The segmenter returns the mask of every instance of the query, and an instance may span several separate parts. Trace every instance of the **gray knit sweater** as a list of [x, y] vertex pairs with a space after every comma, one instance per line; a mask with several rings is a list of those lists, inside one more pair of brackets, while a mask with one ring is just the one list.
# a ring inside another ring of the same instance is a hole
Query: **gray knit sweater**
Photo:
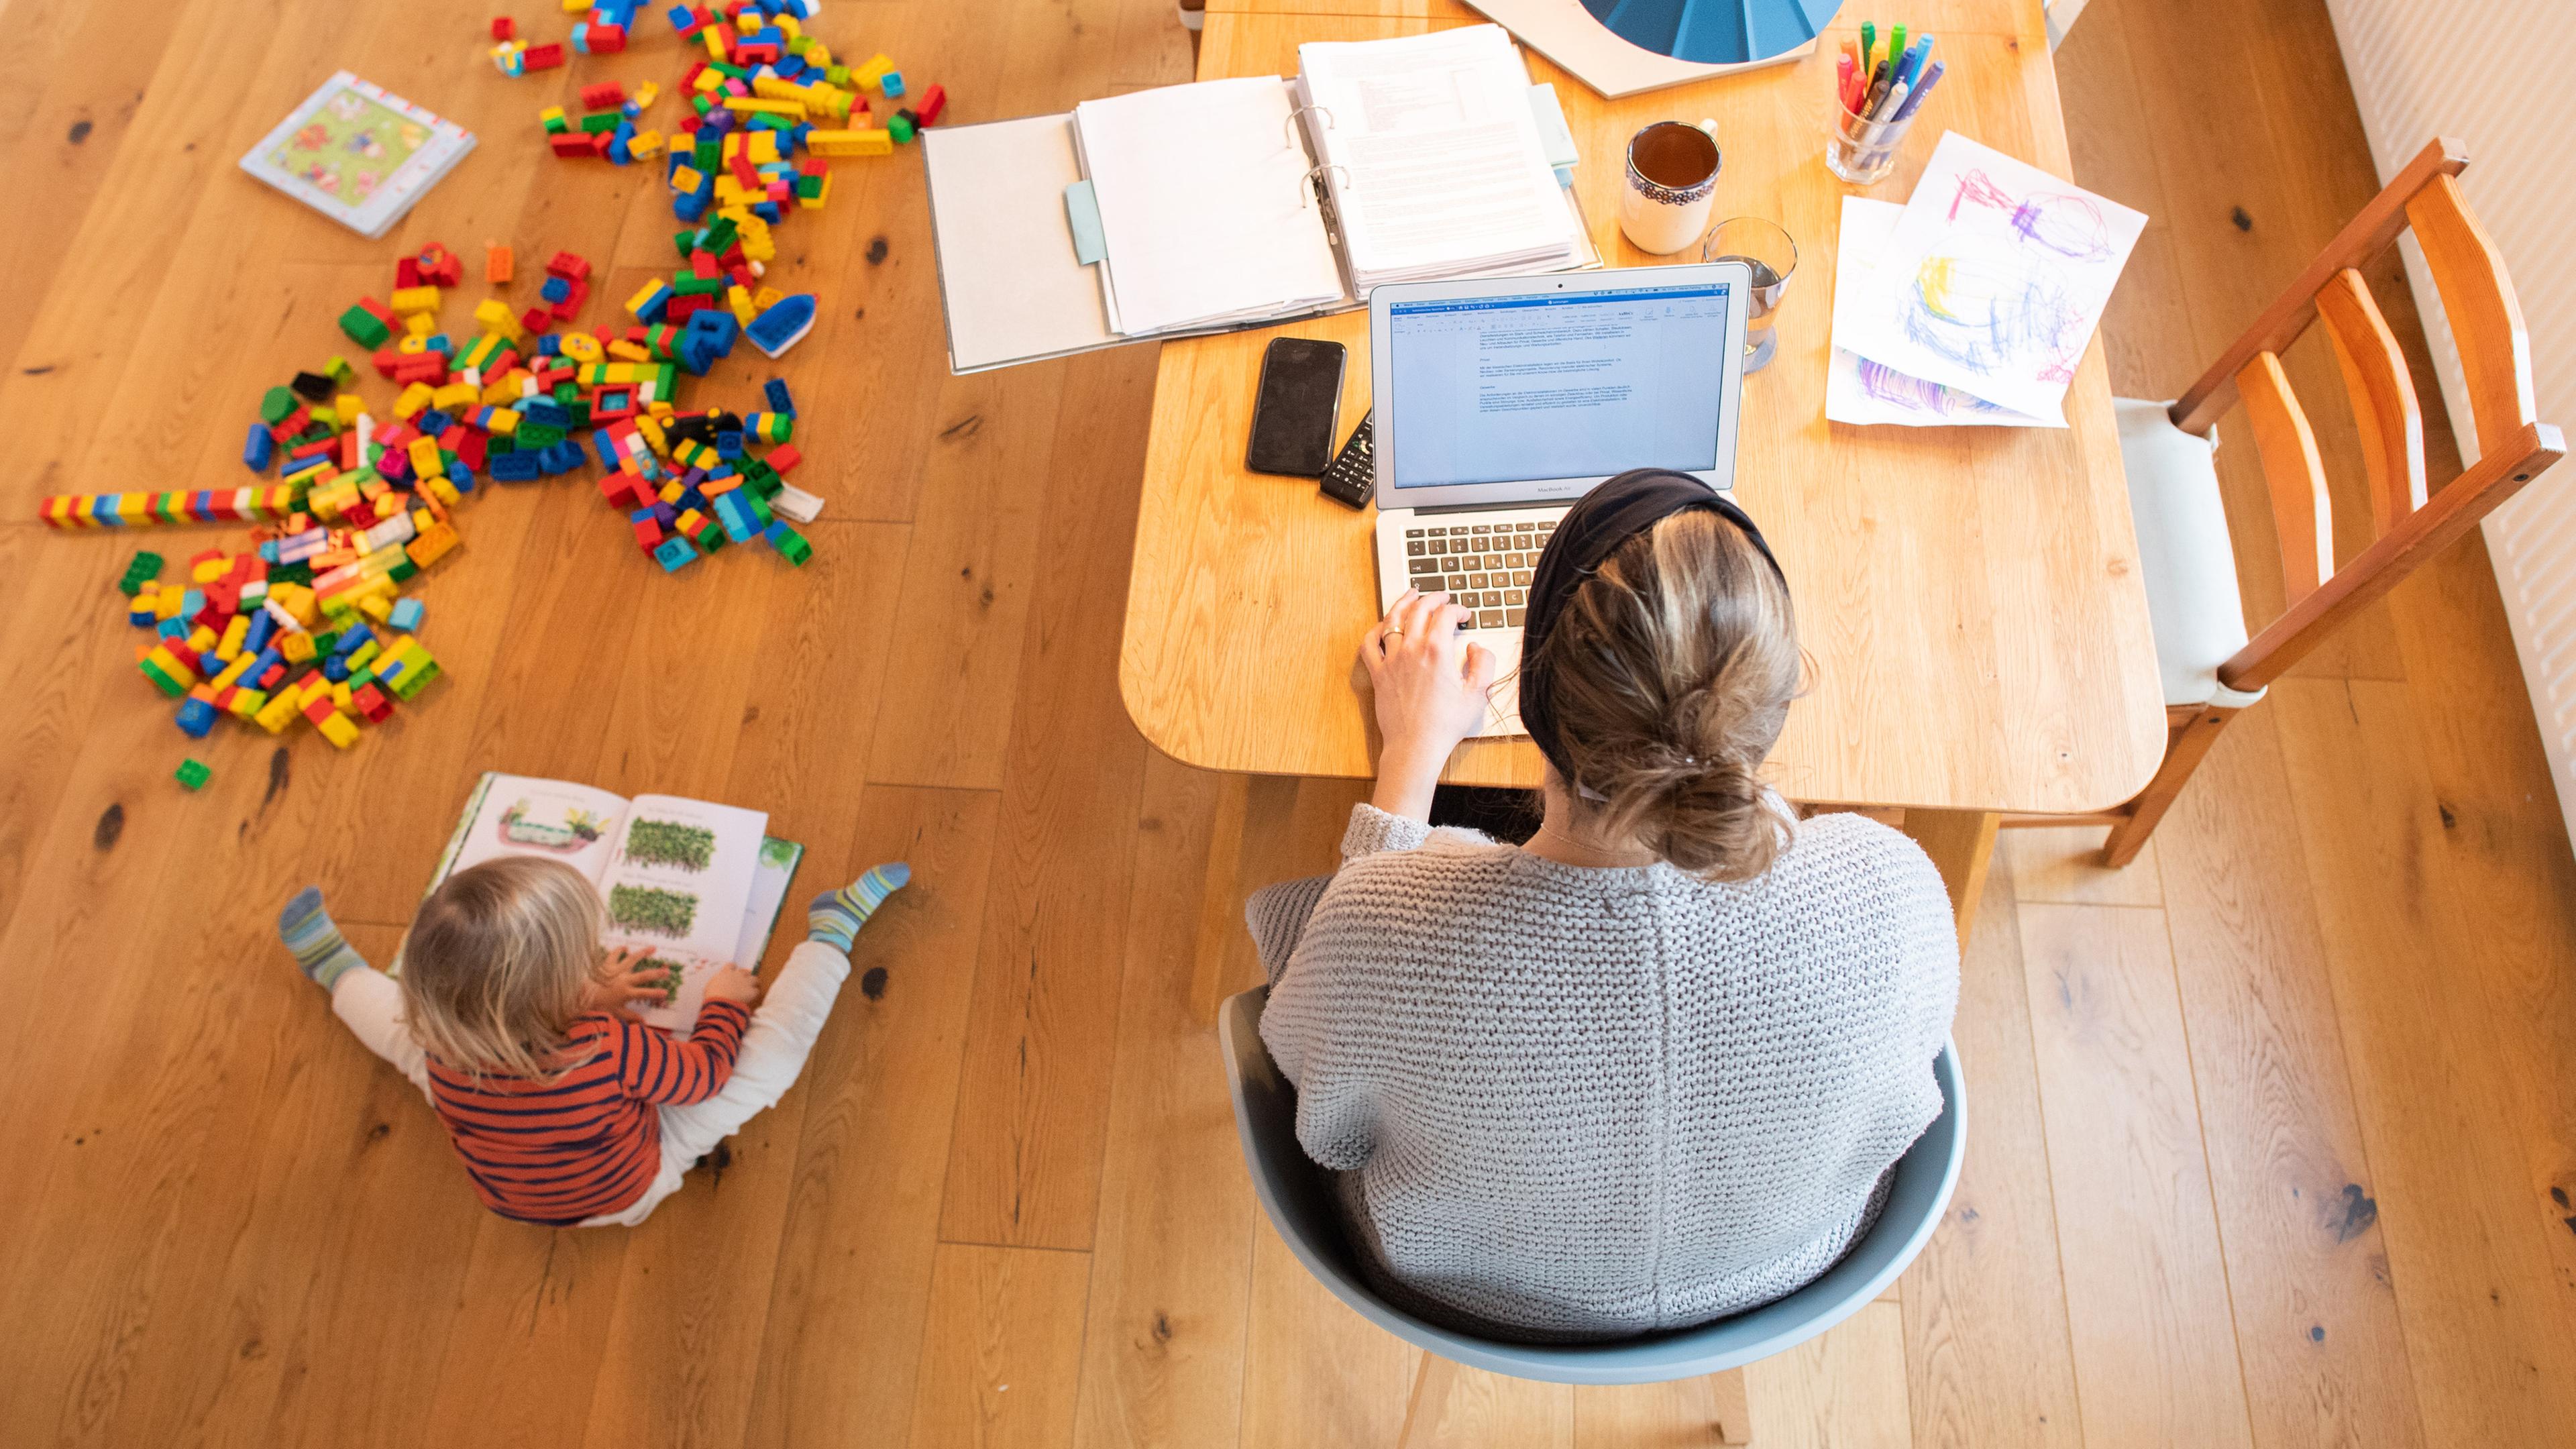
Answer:
[[1355, 809], [1337, 874], [1276, 885], [1254, 895], [1246, 913], [1272, 987], [1261, 1030], [1272, 1055], [1300, 1092], [1296, 1131], [1310, 1157], [1336, 1172], [1348, 1216], [1380, 1291], [1423, 1315], [1529, 1339], [1584, 1340], [1687, 1326], [1763, 1304], [1820, 1276], [1875, 1220], [1887, 1170], [1939, 1112], [1932, 1063], [1949, 1032], [1958, 992], [1957, 940], [1942, 880], [1910, 839], [1856, 815], [1809, 819], [1770, 873], [1746, 884], [1710, 885], [1668, 866], [1594, 870], [1558, 864], [1467, 831], [1436, 829], [1362, 805]]

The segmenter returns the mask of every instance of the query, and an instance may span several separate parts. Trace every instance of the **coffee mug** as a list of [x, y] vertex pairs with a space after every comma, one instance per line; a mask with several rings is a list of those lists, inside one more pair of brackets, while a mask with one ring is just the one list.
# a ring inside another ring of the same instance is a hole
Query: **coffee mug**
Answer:
[[1640, 250], [1653, 255], [1668, 255], [1686, 250], [1699, 241], [1707, 228], [1714, 188], [1722, 163], [1713, 120], [1702, 120], [1697, 126], [1671, 121], [1654, 123], [1636, 133], [1627, 147], [1626, 184], [1621, 200], [1620, 221], [1622, 232]]

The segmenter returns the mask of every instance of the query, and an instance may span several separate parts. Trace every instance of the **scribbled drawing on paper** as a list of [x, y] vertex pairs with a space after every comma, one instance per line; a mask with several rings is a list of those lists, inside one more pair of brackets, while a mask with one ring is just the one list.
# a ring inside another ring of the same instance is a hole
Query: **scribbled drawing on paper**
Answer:
[[2100, 262], [2112, 257], [2114, 249], [2108, 222], [2096, 200], [2086, 195], [2042, 191], [2015, 198], [1981, 168], [1971, 168], [1958, 175], [1948, 218], [1955, 223], [1962, 208], [1972, 202], [2006, 214], [2011, 231], [2019, 240], [2079, 262]]
[[1874, 402], [1930, 416], [1949, 417], [1989, 417], [2009, 415], [2009, 410], [1962, 391], [1907, 375], [1864, 358], [1857, 360], [1857, 374], [1864, 394]]
[[2038, 259], [1938, 253], [1923, 258], [1905, 298], [1904, 333], [1916, 344], [1982, 376], [2017, 373], [2052, 382], [2069, 382], [2091, 328], [2056, 268]]

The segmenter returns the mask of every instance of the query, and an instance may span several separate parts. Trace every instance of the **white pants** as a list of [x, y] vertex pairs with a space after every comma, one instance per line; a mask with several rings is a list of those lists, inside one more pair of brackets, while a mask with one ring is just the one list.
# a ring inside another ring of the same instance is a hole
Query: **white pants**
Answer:
[[[635, 1202], [621, 1211], [588, 1219], [578, 1226], [636, 1226], [682, 1185], [685, 1170], [760, 1111], [777, 1103], [801, 1072], [851, 967], [847, 955], [827, 944], [810, 940], [797, 946], [766, 991], [745, 1032], [731, 1076], [717, 1094], [697, 1104], [659, 1106], [662, 1160], [657, 1176]], [[426, 1055], [402, 1019], [399, 984], [371, 967], [357, 966], [341, 974], [332, 993], [333, 1011], [365, 1046], [398, 1069], [428, 1097], [431, 1086]]]

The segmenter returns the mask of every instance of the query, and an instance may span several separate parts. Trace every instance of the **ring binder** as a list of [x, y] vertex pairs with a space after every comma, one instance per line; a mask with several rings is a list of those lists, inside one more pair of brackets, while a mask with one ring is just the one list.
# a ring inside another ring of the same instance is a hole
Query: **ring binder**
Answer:
[[1342, 184], [1346, 189], [1351, 185], [1350, 174], [1347, 168], [1338, 163], [1326, 163], [1310, 168], [1302, 178], [1307, 184], [1307, 188], [1301, 190], [1300, 198], [1301, 210], [1309, 206], [1307, 191], [1311, 191], [1315, 201], [1328, 201], [1328, 195], [1323, 188], [1320, 178], [1327, 172], [1336, 171], [1341, 172]]
[[1288, 145], [1296, 144], [1296, 126], [1299, 117], [1310, 111], [1320, 111], [1325, 117], [1325, 130], [1335, 129], [1331, 108], [1311, 103], [1295, 106], [1283, 122], [1283, 136]]

